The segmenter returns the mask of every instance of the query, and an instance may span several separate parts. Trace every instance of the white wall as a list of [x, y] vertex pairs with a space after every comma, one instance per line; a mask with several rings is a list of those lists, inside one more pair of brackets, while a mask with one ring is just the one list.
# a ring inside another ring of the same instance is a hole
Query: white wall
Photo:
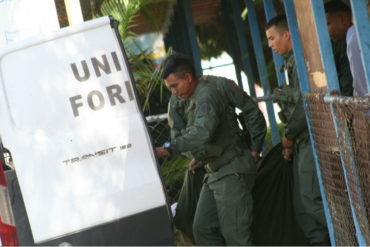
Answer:
[[55, 4], [53, 0], [0, 0], [0, 47], [23, 39], [43, 33], [59, 29], [58, 19]]

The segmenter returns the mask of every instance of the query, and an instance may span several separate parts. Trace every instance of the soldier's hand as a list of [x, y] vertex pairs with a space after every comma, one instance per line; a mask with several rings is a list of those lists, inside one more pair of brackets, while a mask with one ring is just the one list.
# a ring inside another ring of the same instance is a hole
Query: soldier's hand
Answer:
[[283, 153], [283, 158], [288, 161], [292, 161], [293, 151], [293, 149], [291, 148], [283, 148], [282, 155]]
[[189, 163], [188, 168], [189, 166], [189, 171], [193, 173], [194, 175], [195, 173], [194, 167], [197, 162], [198, 161], [193, 158]]
[[156, 153], [158, 158], [160, 158], [164, 156], [170, 155], [171, 154], [167, 151], [169, 150], [167, 150], [162, 147], [156, 147]]
[[260, 156], [260, 152], [252, 151], [251, 154], [256, 164], [260, 159], [262, 157]]
[[282, 90], [279, 88], [275, 88], [273, 92], [274, 98], [273, 97], [273, 102], [279, 102], [283, 99], [281, 99], [283, 94]]
[[294, 143], [295, 142], [288, 139], [285, 137], [283, 137], [282, 144], [283, 148], [289, 148], [293, 149]]
[[294, 143], [295, 142], [290, 140], [285, 137], [284, 137], [282, 141], [283, 151], [282, 153], [285, 160], [292, 161]]

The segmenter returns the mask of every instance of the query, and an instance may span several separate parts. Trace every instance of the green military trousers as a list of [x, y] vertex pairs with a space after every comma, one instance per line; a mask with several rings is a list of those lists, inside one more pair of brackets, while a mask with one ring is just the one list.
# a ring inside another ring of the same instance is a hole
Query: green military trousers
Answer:
[[203, 185], [195, 214], [193, 226], [193, 231], [196, 243], [198, 245], [218, 246], [225, 245], [252, 245], [251, 225], [252, 223], [252, 209], [253, 205], [252, 192], [255, 180], [255, 175], [243, 174], [235, 174], [228, 175], [210, 183], [206, 181]]
[[330, 244], [329, 239], [326, 220], [318, 182], [317, 172], [316, 170], [311, 143], [308, 137], [304, 140], [295, 144], [295, 153], [293, 159], [294, 170], [293, 168], [294, 179], [294, 206], [297, 220], [310, 244], [323, 244], [328, 245]]

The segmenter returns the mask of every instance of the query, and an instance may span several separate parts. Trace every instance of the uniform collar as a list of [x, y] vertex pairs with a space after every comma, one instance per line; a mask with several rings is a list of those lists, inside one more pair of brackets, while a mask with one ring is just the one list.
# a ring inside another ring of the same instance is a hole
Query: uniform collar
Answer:
[[293, 50], [292, 48], [289, 52], [283, 55], [283, 59], [287, 61], [288, 60], [290, 59], [293, 54]]
[[280, 73], [283, 73], [286, 68], [286, 65], [293, 56], [294, 58], [293, 53], [293, 49], [290, 50], [290, 51], [282, 56], [284, 61], [284, 63], [281, 67], [280, 69]]

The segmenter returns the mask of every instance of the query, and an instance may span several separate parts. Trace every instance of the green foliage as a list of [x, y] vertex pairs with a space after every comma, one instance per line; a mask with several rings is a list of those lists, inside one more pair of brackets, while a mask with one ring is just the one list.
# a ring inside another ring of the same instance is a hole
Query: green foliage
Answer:
[[241, 14], [242, 19], [245, 21], [247, 19], [248, 9], [249, 8], [244, 8], [244, 9]]
[[[273, 146], [272, 139], [271, 130], [270, 126], [267, 130], [267, 131], [266, 135], [265, 140], [267, 147], [268, 150], [271, 150]], [[283, 123], [279, 123], [278, 126], [279, 135], [282, 139], [284, 135], [284, 125]]]
[[[162, 71], [160, 67], [154, 68], [150, 59], [151, 51], [141, 49], [138, 44], [134, 40], [134, 43], [140, 52], [136, 55], [131, 49], [126, 49], [131, 70], [133, 74], [143, 110], [146, 115], [150, 115], [161, 114], [167, 111], [167, 104], [170, 97], [170, 93], [168, 89], [164, 86], [163, 80], [161, 78]], [[169, 50], [168, 53], [169, 54], [173, 51]]]
[[85, 21], [94, 18], [92, 17], [96, 17], [101, 16], [100, 7], [102, 3], [105, 0], [80, 0], [81, 9], [83, 14], [83, 18]]
[[100, 10], [103, 15], [111, 16], [119, 22], [119, 32], [121, 36], [122, 40], [126, 40], [127, 38], [131, 38], [136, 35], [128, 30], [136, 26], [133, 20], [138, 14], [139, 10], [148, 5], [154, 3], [164, 2], [168, 2], [172, 0], [107, 0], [102, 3]]
[[183, 156], [181, 156], [175, 159], [168, 158], [167, 160], [162, 163], [161, 167], [161, 171], [167, 190], [168, 195], [169, 197], [169, 201], [172, 203], [176, 201], [179, 195], [184, 180], [184, 176], [187, 170], [189, 160]]
[[202, 59], [206, 59], [215, 58], [221, 55], [223, 51], [220, 47], [220, 46], [217, 39], [213, 37], [215, 35], [210, 33], [210, 32], [214, 32], [214, 29], [208, 28], [210, 27], [203, 25], [199, 25], [201, 26], [196, 26], [197, 37], [199, 42], [198, 43]]
[[[167, 108], [167, 103], [171, 93], [164, 87], [160, 76], [161, 72], [159, 69], [155, 69], [149, 57], [153, 51], [149, 50], [142, 50], [135, 41], [136, 34], [129, 30], [136, 26], [133, 20], [138, 14], [138, 13], [151, 4], [162, 2], [171, 2], [174, 0], [105, 0], [100, 5], [99, 13], [105, 16], [111, 16], [119, 22], [118, 30], [125, 48], [128, 58], [130, 67], [134, 77], [138, 91], [143, 110], [146, 115], [152, 115], [166, 112]], [[126, 48], [130, 41], [134, 43], [140, 52], [135, 54], [132, 50]], [[147, 17], [150, 17], [149, 10], [143, 11]], [[148, 21], [151, 22], [155, 22], [155, 19]], [[98, 2], [102, 0], [94, 0]]]

